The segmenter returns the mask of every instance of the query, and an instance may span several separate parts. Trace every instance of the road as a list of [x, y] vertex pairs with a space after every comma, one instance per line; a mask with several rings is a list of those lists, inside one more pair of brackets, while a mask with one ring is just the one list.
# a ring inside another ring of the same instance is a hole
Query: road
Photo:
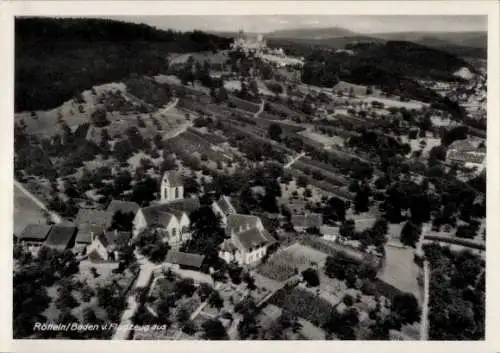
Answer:
[[263, 100], [261, 100], [260, 106], [258, 111], [253, 115], [254, 118], [258, 118], [261, 113], [263, 112], [265, 104], [265, 101]]
[[284, 169], [287, 169], [291, 167], [295, 162], [307, 154], [304, 152], [301, 153], [297, 156], [284, 166]]
[[127, 307], [123, 313], [120, 321], [120, 325], [121, 329], [116, 331], [112, 339], [115, 340], [125, 340], [129, 339], [130, 331], [124, 327], [132, 325], [132, 320], [135, 314], [139, 307], [139, 304], [136, 300], [136, 289], [138, 288], [147, 286], [148, 283], [153, 273], [153, 271], [161, 267], [163, 265], [156, 265], [150, 262], [143, 257], [137, 255], [140, 266], [140, 271], [133, 288], [130, 289], [129, 295], [127, 299]]
[[424, 298], [422, 307], [422, 311], [420, 331], [420, 340], [424, 341], [428, 340], [429, 318], [428, 320], [429, 308], [429, 293], [430, 271], [429, 264], [427, 260], [425, 260], [423, 265], [424, 273]]
[[56, 223], [60, 223], [64, 220], [61, 216], [54, 212], [49, 210], [48, 209], [42, 201], [41, 201], [35, 196], [26, 189], [22, 184], [15, 180], [14, 181], [14, 185], [36, 204], [36, 205], [49, 214], [52, 221], [52, 222]]

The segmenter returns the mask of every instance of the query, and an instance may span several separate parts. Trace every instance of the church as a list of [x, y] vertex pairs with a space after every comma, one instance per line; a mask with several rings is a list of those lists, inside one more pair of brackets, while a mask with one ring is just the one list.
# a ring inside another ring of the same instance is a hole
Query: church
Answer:
[[172, 248], [178, 248], [182, 243], [191, 238], [189, 214], [200, 207], [200, 203], [198, 198], [184, 198], [184, 188], [181, 174], [176, 172], [167, 171], [162, 178], [160, 188], [160, 200], [158, 203], [142, 208], [137, 212], [133, 221], [133, 233], [134, 237], [148, 227], [153, 227], [162, 230], [165, 235], [165, 239]]

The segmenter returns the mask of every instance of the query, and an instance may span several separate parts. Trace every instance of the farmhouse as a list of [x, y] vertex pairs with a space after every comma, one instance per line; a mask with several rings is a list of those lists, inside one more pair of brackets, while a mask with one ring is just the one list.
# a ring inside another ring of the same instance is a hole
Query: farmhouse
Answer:
[[29, 251], [35, 251], [39, 249], [47, 238], [51, 228], [51, 226], [38, 224], [30, 224], [26, 226], [22, 232], [17, 238], [21, 245], [25, 246]]
[[219, 256], [228, 263], [232, 262], [236, 262], [240, 265], [253, 265], [259, 262], [267, 253], [268, 247], [276, 241], [270, 236], [266, 230], [255, 227], [238, 232], [233, 232], [230, 239], [226, 239], [221, 245]]

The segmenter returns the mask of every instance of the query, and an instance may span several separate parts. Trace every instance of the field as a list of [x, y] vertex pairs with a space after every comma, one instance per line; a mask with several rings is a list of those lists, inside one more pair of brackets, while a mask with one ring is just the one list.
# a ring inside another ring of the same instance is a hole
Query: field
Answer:
[[294, 244], [271, 257], [267, 262], [260, 266], [258, 272], [262, 275], [280, 282], [287, 280], [295, 274], [303, 270], [309, 266], [317, 266], [323, 263], [326, 259], [326, 255], [309, 247], [298, 244]]
[[385, 266], [382, 269], [378, 276], [378, 278], [402, 291], [414, 294], [420, 300], [420, 288], [418, 284], [417, 278], [419, 275], [419, 270], [417, 266], [414, 262], [414, 250], [411, 248], [401, 248], [388, 245], [385, 246], [386, 254]]
[[45, 212], [38, 206], [28, 197], [16, 186], [14, 184], [14, 195], [13, 224], [14, 228], [13, 230], [15, 234], [20, 234], [25, 227], [29, 224], [46, 224], [46, 219]]

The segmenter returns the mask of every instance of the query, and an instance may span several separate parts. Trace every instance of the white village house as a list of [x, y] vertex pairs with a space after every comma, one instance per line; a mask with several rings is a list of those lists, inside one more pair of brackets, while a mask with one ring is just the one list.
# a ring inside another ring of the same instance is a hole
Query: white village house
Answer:
[[227, 216], [226, 234], [230, 236], [230, 239], [226, 239], [221, 245], [219, 256], [228, 263], [232, 262], [236, 262], [240, 265], [252, 265], [258, 263], [266, 256], [268, 249], [275, 241], [265, 229], [260, 218], [256, 216], [239, 214], [232, 214]]

